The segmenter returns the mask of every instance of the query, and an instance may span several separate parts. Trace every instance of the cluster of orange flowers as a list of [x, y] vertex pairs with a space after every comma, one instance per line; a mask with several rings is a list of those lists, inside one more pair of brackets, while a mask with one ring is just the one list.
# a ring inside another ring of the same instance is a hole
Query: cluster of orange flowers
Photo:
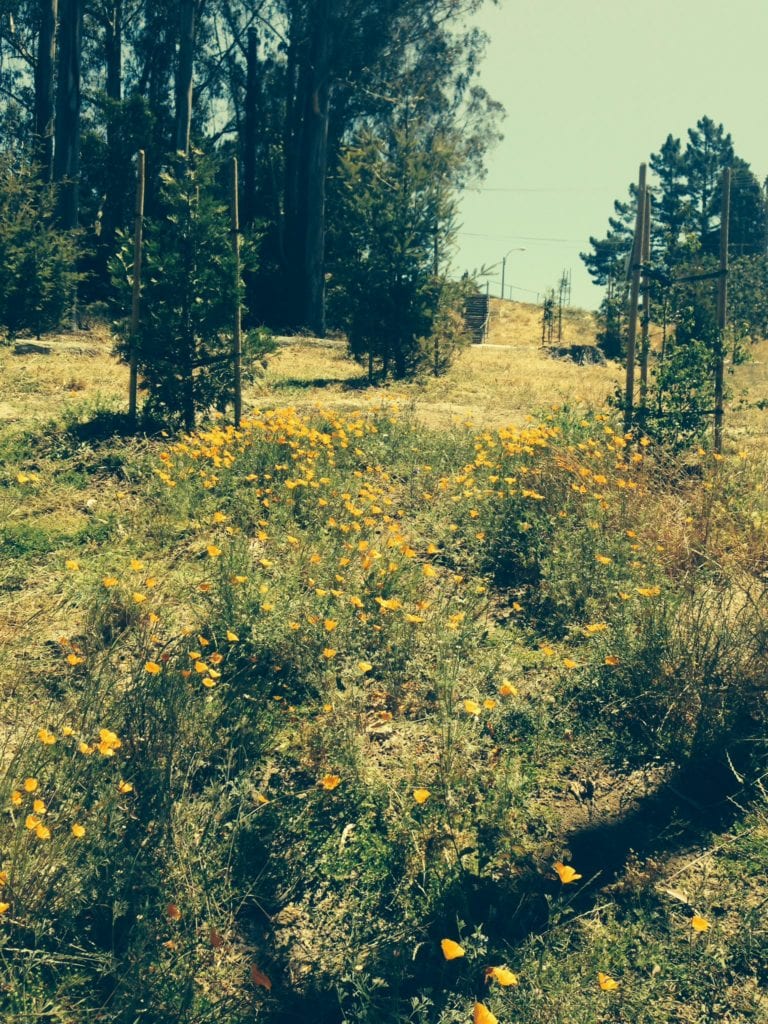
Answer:
[[[442, 516], [439, 530], [455, 534], [463, 517], [468, 526], [481, 517], [484, 502], [511, 499], [546, 505], [548, 493], [562, 493], [562, 488], [593, 503], [596, 512], [609, 510], [613, 495], [644, 486], [641, 475], [647, 443], [615, 432], [604, 417], [596, 417], [600, 435], [568, 443], [561, 427], [551, 424], [482, 432], [475, 440], [474, 460], [450, 475], [438, 475], [430, 465], [414, 465], [414, 481], [400, 481], [366, 453], [366, 440], [397, 424], [393, 418], [357, 412], [347, 415], [321, 410], [309, 418], [290, 408], [255, 413], [238, 428], [220, 424], [188, 436], [162, 450], [157, 476], [168, 486], [195, 479], [209, 492], [232, 482], [251, 490], [255, 505], [263, 510], [251, 543], [256, 550], [255, 565], [261, 574], [259, 613], [269, 616], [277, 607], [267, 578], [291, 564], [319, 609], [305, 608], [286, 617], [289, 631], [322, 638], [318, 656], [333, 668], [354, 651], [345, 649], [351, 618], [357, 655], [376, 646], [388, 614], [410, 627], [437, 621], [437, 604], [444, 627], [455, 632], [469, 625], [464, 597], [465, 576], [448, 568], [443, 544], [433, 539], [418, 540], [406, 531], [405, 494], [428, 503], [439, 500], [454, 512], [450, 523]], [[214, 511], [203, 547], [210, 561], [229, 566], [227, 541], [239, 532], [225, 511]], [[297, 511], [317, 524], [311, 540], [274, 527], [276, 511], [282, 508], [280, 523], [289, 523]], [[221, 672], [201, 657], [193, 666], [207, 688], [216, 687]], [[619, 599], [658, 597], [661, 588], [651, 584], [616, 590]], [[404, 594], [417, 588], [409, 563], [419, 565], [423, 583], [420, 596], [409, 601]], [[595, 565], [609, 569], [615, 556], [598, 552]], [[640, 550], [635, 530], [624, 531], [632, 553]], [[232, 585], [249, 583], [249, 574], [235, 573], [228, 577]], [[582, 667], [577, 658], [563, 657], [562, 664], [567, 671]], [[612, 652], [603, 656], [606, 667], [618, 667], [620, 659]], [[147, 673], [160, 674], [162, 663], [150, 660], [145, 665]], [[326, 532], [334, 543], [322, 550], [319, 533]], [[198, 590], [209, 593], [215, 584], [203, 579]], [[595, 422], [583, 421], [581, 428], [594, 432]], [[476, 539], [484, 541], [487, 532], [473, 528]], [[640, 570], [644, 563], [635, 557], [631, 568]], [[107, 577], [104, 586], [116, 585], [117, 577]], [[146, 599], [140, 591], [132, 596], [137, 603]], [[134, 572], [144, 566], [137, 560], [130, 565]], [[523, 612], [523, 606], [515, 601], [513, 611]], [[340, 541], [342, 554], [333, 554]]]
[[[48, 819], [50, 807], [41, 790], [40, 782], [37, 777], [30, 776], [24, 779], [23, 783], [11, 791], [9, 809], [14, 816], [27, 811], [24, 818], [25, 829], [44, 841], [50, 840], [52, 832]], [[89, 755], [97, 751], [104, 757], [114, 757], [117, 750], [122, 746], [122, 742], [112, 730], [105, 728], [99, 730], [98, 739], [90, 742], [76, 737], [73, 729], [65, 725], [60, 732], [63, 738], [72, 738], [77, 744], [80, 754]], [[39, 742], [45, 746], [54, 746], [59, 738], [48, 728], [39, 728], [37, 735]], [[71, 835], [78, 840], [86, 836], [86, 828], [79, 820], [70, 824]], [[121, 779], [118, 785], [118, 793], [131, 793], [133, 786]]]

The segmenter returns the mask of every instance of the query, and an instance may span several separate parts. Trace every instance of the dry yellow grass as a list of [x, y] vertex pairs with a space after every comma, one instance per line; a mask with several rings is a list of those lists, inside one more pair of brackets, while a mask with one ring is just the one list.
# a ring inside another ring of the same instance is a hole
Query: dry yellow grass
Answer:
[[365, 371], [349, 361], [343, 347], [313, 346], [310, 341], [283, 351], [272, 360], [263, 392], [256, 399], [273, 401], [280, 394], [291, 404], [303, 407], [320, 403], [350, 410], [387, 397], [410, 407], [421, 420], [437, 427], [470, 420], [481, 425], [497, 426], [504, 423], [521, 423], [528, 416], [555, 405], [602, 405], [619, 379], [616, 366], [579, 366], [567, 361], [555, 360], [536, 349], [522, 346], [508, 349], [474, 346], [462, 352], [446, 375], [417, 382], [394, 382], [385, 389], [367, 387]]
[[747, 362], [733, 368], [733, 373], [727, 380], [727, 386], [732, 394], [726, 410], [726, 441], [737, 447], [742, 445], [766, 453], [768, 449], [768, 437], [766, 433], [766, 417], [768, 413], [768, 341], [760, 341], [749, 348]]
[[[603, 405], [619, 380], [621, 370], [616, 366], [578, 366], [568, 360], [554, 360], [540, 345], [540, 307], [531, 304], [492, 300], [488, 345], [473, 345], [461, 353], [446, 376], [436, 379], [428, 377], [416, 383], [391, 382], [386, 389], [368, 387], [365, 369], [348, 360], [343, 343], [314, 341], [310, 339], [286, 339], [281, 351], [272, 359], [263, 392], [273, 398], [276, 393], [303, 407], [319, 403], [350, 409], [385, 396], [410, 406], [422, 421], [439, 427], [467, 421], [490, 426], [523, 422], [526, 417], [556, 405]], [[568, 310], [564, 319], [563, 344], [594, 344], [594, 314], [580, 310]]]
[[75, 335], [61, 334], [47, 336], [39, 343], [51, 349], [50, 355], [16, 355], [11, 347], [0, 347], [0, 373], [5, 384], [0, 402], [0, 423], [37, 421], [48, 419], [57, 414], [69, 403], [81, 402], [83, 398], [112, 400], [127, 394], [128, 369], [112, 356], [113, 340], [107, 328], [99, 326]]
[[[540, 346], [542, 339], [542, 310], [540, 305], [497, 299], [491, 299], [488, 343], [504, 345], [527, 345]], [[563, 314], [562, 337], [562, 345], [591, 345], [595, 343], [596, 325], [594, 313], [579, 309], [564, 309]]]
[[[618, 364], [578, 366], [567, 360], [554, 360], [539, 346], [539, 310], [530, 304], [495, 301], [489, 346], [473, 346], [461, 353], [445, 377], [406, 383], [391, 383], [385, 389], [368, 387], [365, 369], [347, 357], [344, 343], [309, 339], [282, 339], [279, 352], [272, 358], [265, 378], [246, 394], [246, 404], [259, 407], [287, 404], [305, 407], [321, 404], [347, 409], [365, 407], [387, 398], [411, 407], [420, 419], [439, 427], [469, 420], [481, 426], [517, 422], [557, 404], [602, 406], [624, 375]], [[127, 368], [112, 356], [112, 339], [105, 327], [75, 335], [57, 335], [43, 340], [52, 350], [51, 355], [15, 355], [11, 348], [0, 348], [0, 372], [5, 385], [0, 403], [0, 425], [22, 427], [54, 418], [70, 405], [103, 402], [118, 408], [127, 397]], [[768, 403], [768, 342], [762, 342], [749, 349], [750, 362], [737, 366], [728, 381], [733, 395], [727, 411], [726, 430], [732, 446], [763, 446], [764, 413], [758, 406]], [[594, 340], [592, 314], [574, 310], [563, 338], [569, 343], [588, 344]]]

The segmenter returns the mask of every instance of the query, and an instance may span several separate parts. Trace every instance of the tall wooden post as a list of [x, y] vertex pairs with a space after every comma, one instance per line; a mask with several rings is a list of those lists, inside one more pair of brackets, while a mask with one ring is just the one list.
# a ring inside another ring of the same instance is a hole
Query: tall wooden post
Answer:
[[634, 410], [634, 381], [640, 274], [640, 263], [642, 252], [642, 240], [645, 217], [647, 165], [642, 163], [639, 169], [639, 177], [637, 195], [637, 211], [631, 262], [631, 275], [629, 317], [626, 364], [625, 409], [624, 428], [628, 432], [632, 426]]
[[646, 408], [648, 384], [649, 350], [650, 300], [651, 278], [649, 272], [651, 253], [650, 239], [651, 227], [651, 196], [647, 189], [646, 194], [642, 249], [643, 281], [642, 287], [643, 293], [643, 307], [641, 323], [641, 343], [640, 347], [641, 357], [640, 406], [644, 413]]
[[133, 279], [132, 305], [130, 331], [129, 363], [130, 367], [129, 386], [129, 418], [132, 426], [135, 427], [137, 416], [137, 339], [140, 317], [140, 304], [143, 237], [143, 221], [146, 177], [146, 160], [144, 150], [139, 150], [137, 157], [137, 179], [135, 209]]
[[718, 327], [715, 358], [715, 382], [714, 439], [715, 452], [721, 453], [723, 437], [725, 332], [727, 321], [727, 279], [729, 260], [728, 254], [731, 180], [731, 168], [726, 168], [723, 173], [722, 182], [722, 204], [720, 238], [720, 272], [717, 309], [718, 319]]
[[235, 290], [235, 304], [233, 328], [233, 366], [234, 388], [234, 419], [236, 428], [240, 428], [242, 411], [242, 317], [241, 294], [240, 241], [238, 183], [238, 166], [237, 157], [233, 157], [231, 165], [231, 229], [234, 260]]

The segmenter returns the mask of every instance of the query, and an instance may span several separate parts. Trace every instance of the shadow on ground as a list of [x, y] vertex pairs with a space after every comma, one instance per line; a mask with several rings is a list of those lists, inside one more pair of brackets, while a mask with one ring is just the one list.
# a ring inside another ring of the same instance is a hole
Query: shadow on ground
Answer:
[[[568, 851], [570, 861], [584, 879], [570, 904], [576, 913], [588, 912], [598, 902], [605, 888], [615, 881], [631, 860], [665, 857], [691, 849], [708, 842], [712, 831], [726, 831], [743, 813], [750, 794], [724, 760], [711, 757], [687, 764], [676, 771], [657, 789], [635, 800], [630, 808], [619, 816], [598, 818], [566, 835], [560, 846]], [[480, 924], [490, 937], [515, 945], [548, 926], [548, 897], [559, 893], [563, 887], [553, 874], [542, 874], [541, 865], [531, 864], [505, 886], [490, 879], [474, 879], [447, 896], [445, 913], [436, 924], [436, 933], [458, 917], [472, 924]]]
[[301, 390], [322, 389], [330, 387], [337, 387], [345, 391], [360, 391], [377, 387], [376, 382], [371, 383], [365, 373], [359, 377], [352, 378], [330, 377], [310, 378], [312, 379], [291, 377], [278, 379], [270, 383], [271, 389], [275, 391], [288, 390]]

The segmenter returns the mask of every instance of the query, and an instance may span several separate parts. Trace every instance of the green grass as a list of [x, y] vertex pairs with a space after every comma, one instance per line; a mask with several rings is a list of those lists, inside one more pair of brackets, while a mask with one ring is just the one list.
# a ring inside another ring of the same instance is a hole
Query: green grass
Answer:
[[[753, 1021], [766, 1011], [765, 866], [768, 816], [760, 780], [765, 769], [766, 630], [761, 551], [766, 527], [755, 495], [765, 474], [760, 460], [698, 458], [686, 469], [618, 435], [604, 413], [558, 411], [523, 429], [431, 428], [395, 408], [362, 401], [362, 411], [264, 409], [238, 433], [216, 420], [191, 438], [122, 439], [110, 412], [69, 413], [65, 422], [6, 428], [2, 493], [5, 588], [0, 594], [0, 632], [10, 653], [2, 667], [0, 906], [0, 1007], [3, 1021], [220, 1022], [305, 1020], [367, 1024], [470, 1021], [478, 1000], [503, 1023]], [[493, 966], [513, 970], [519, 984], [503, 987], [483, 974]], [[439, 944], [446, 937], [460, 943], [465, 955], [447, 962]], [[552, 868], [570, 862], [582, 878], [563, 884]], [[711, 926], [699, 934], [690, 925], [695, 911]], [[613, 991], [600, 989], [598, 971], [619, 983]]]

